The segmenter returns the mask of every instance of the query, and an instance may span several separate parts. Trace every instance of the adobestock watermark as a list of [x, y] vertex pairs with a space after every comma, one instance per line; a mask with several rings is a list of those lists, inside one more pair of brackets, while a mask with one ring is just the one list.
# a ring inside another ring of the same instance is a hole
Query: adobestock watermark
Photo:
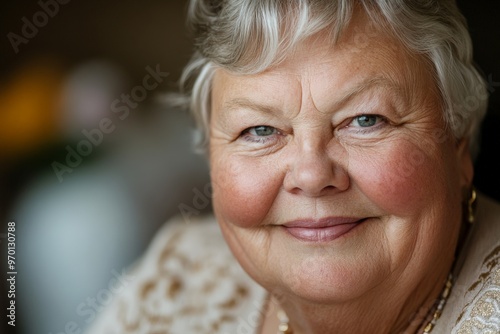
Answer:
[[41, 0], [37, 2], [41, 10], [35, 12], [29, 19], [26, 15], [21, 18], [22, 25], [20, 29], [20, 33], [8, 32], [7, 37], [16, 55], [20, 50], [19, 48], [21, 44], [28, 44], [31, 39], [35, 38], [38, 34], [40, 29], [46, 26], [51, 18], [55, 17], [59, 12], [62, 5], [69, 4], [70, 0]]
[[107, 286], [101, 289], [93, 296], [89, 296], [82, 302], [75, 307], [75, 314], [82, 319], [79, 321], [72, 320], [67, 322], [62, 330], [54, 333], [50, 332], [49, 334], [83, 334], [83, 328], [95, 320], [100, 312], [115, 299], [117, 295], [121, 293], [135, 280], [134, 276], [127, 274], [123, 269], [121, 273], [112, 269], [111, 274], [112, 278], [108, 282]]
[[254, 300], [253, 305], [256, 308], [251, 312], [244, 318], [238, 315], [238, 324], [236, 329], [236, 333], [231, 333], [225, 332], [220, 334], [253, 334], [260, 327], [261, 323], [261, 319], [265, 318], [267, 310], [258, 302]]
[[189, 223], [192, 216], [197, 216], [201, 214], [201, 212], [211, 205], [211, 200], [213, 196], [213, 188], [211, 183], [209, 182], [201, 190], [196, 187], [192, 189], [194, 196], [190, 205], [183, 203], [179, 204], [178, 208], [183, 218], [184, 222]]
[[[81, 132], [84, 138], [73, 147], [68, 144], [65, 148], [67, 153], [64, 162], [53, 161], [51, 165], [54, 172], [60, 183], [64, 181], [64, 175], [71, 173], [82, 163], [84, 158], [90, 155], [93, 151], [94, 147], [101, 145], [104, 139], [105, 135], [110, 134], [116, 129], [116, 125], [111, 118], [106, 118], [101, 119], [97, 128], [91, 129], [83, 129]], [[131, 89], [128, 94], [123, 93], [111, 103], [110, 108], [113, 114], [117, 116], [119, 120], [124, 121], [130, 115], [130, 111], [138, 107], [139, 104], [147, 98], [148, 94], [159, 86], [169, 74], [168, 72], [162, 72], [158, 63], [154, 69], [150, 66], [145, 67], [147, 74], [143, 77], [141, 85], [137, 85]]]

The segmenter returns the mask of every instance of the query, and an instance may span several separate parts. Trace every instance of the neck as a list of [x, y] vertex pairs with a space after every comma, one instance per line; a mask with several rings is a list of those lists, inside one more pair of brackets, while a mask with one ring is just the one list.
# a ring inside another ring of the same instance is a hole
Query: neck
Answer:
[[[413, 290], [406, 293], [394, 293], [394, 285], [390, 288], [384, 287], [379, 291], [391, 291], [390, 297], [387, 293], [378, 294], [374, 291], [360, 299], [348, 303], [316, 304], [302, 299], [280, 298], [280, 304], [275, 300], [270, 304], [279, 305], [284, 310], [290, 319], [289, 324], [295, 334], [350, 333], [402, 333], [407, 334], [421, 332], [426, 325], [428, 317], [432, 314], [434, 304], [439, 297], [447, 279], [447, 273], [443, 273], [434, 280], [425, 280], [425, 284], [420, 284]], [[276, 308], [272, 316], [277, 319]], [[391, 298], [391, 296], [399, 296], [399, 298]]]

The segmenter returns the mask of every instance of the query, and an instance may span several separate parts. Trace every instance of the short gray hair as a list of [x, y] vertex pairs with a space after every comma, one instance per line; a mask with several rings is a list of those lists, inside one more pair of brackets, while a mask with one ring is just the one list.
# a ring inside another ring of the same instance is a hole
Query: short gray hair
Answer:
[[465, 20], [454, 0], [191, 0], [188, 12], [188, 22], [194, 33], [196, 50], [190, 63], [185, 67], [181, 80], [182, 104], [191, 110], [201, 135], [197, 140], [197, 147], [203, 150], [208, 145], [212, 78], [216, 68], [222, 68], [238, 74], [255, 74], [281, 62], [298, 43], [321, 31], [328, 31], [334, 44], [349, 23], [355, 8], [359, 6], [365, 10], [372, 22], [390, 32], [409, 50], [425, 57], [432, 63], [436, 82], [443, 102], [443, 118], [456, 139], [470, 138], [471, 150], [475, 156], [477, 150], [480, 124], [486, 112], [488, 101], [486, 83], [477, 70], [472, 59], [472, 43]]

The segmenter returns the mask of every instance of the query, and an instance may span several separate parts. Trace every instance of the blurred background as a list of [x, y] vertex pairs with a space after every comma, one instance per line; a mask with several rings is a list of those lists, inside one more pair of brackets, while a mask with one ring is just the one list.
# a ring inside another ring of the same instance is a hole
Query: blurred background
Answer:
[[[6, 272], [7, 223], [14, 220], [17, 225], [16, 333], [72, 333], [84, 328], [110, 301], [109, 284], [141, 254], [159, 227], [172, 216], [180, 213], [179, 205], [184, 204], [200, 214], [210, 210], [209, 200], [203, 207], [194, 202], [194, 189], [204, 190], [209, 181], [205, 158], [191, 153], [192, 124], [187, 112], [165, 108], [160, 96], [175, 89], [182, 68], [190, 58], [192, 47], [184, 23], [186, 1], [60, 1], [33, 1], [3, 2], [1, 6], [0, 29], [0, 183], [0, 238], [2, 278]], [[1, 311], [0, 333], [15, 332], [6, 323], [5, 311]], [[1, 310], [7, 309], [6, 279], [2, 279]]]
[[[166, 92], [175, 90], [177, 81], [192, 52], [191, 41], [184, 24], [186, 1], [162, 0], [133, 1], [129, 0], [115, 1], [42, 0], [2, 2], [0, 10], [0, 270], [2, 274], [0, 309], [7, 309], [6, 259], [7, 249], [7, 222], [16, 221], [16, 328], [9, 326], [2, 310], [1, 333], [68, 333], [85, 328], [96, 314], [110, 302], [109, 283], [137, 259], [161, 225], [173, 215], [181, 214], [180, 207], [191, 208], [190, 214], [210, 212], [209, 197], [206, 203], [195, 200], [197, 190], [203, 192], [209, 181], [205, 159], [193, 153], [191, 143], [193, 125], [187, 113], [165, 107], [160, 97]], [[476, 163], [476, 184], [479, 190], [500, 201], [499, 155], [500, 133], [495, 127], [500, 124], [500, 30], [495, 20], [500, 16], [500, 2], [495, 0], [463, 1], [458, 2], [468, 19], [475, 44], [476, 61], [489, 84], [490, 108], [483, 129], [482, 151]]]

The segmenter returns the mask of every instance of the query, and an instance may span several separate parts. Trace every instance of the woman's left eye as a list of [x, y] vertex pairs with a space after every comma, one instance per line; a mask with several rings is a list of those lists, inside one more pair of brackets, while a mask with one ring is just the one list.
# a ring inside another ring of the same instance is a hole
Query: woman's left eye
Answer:
[[351, 126], [363, 128], [368, 128], [376, 126], [380, 122], [384, 121], [384, 117], [377, 115], [361, 115], [353, 118], [351, 122], [348, 126]]

